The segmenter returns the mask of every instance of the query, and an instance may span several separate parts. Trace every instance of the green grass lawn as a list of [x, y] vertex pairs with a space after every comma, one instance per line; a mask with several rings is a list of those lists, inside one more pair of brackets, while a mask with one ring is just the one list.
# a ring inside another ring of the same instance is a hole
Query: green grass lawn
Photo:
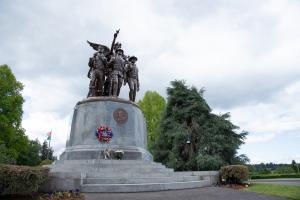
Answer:
[[255, 192], [268, 195], [274, 196], [281, 197], [294, 200], [300, 200], [300, 186], [293, 186], [266, 184], [261, 184], [255, 183], [257, 184], [252, 184], [247, 188], [243, 189], [244, 191], [248, 191]]

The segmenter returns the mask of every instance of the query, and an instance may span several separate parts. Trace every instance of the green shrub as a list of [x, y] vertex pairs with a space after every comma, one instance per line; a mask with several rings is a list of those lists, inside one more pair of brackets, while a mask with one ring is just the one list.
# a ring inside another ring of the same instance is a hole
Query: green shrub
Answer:
[[240, 165], [231, 165], [227, 166], [221, 167], [220, 172], [220, 177], [222, 180], [222, 182], [224, 182], [227, 184], [238, 184], [248, 180], [249, 175], [249, 171], [247, 167], [248, 166]]
[[47, 176], [48, 172], [48, 168], [38, 167], [19, 166], [13, 165], [0, 165], [0, 195], [25, 195], [30, 194], [33, 192], [37, 192], [39, 187], [45, 180]]
[[298, 174], [277, 174], [261, 175], [252, 175], [251, 178], [254, 179], [266, 179], [281, 178], [300, 178], [300, 173]]
[[45, 165], [50, 165], [54, 162], [52, 160], [46, 159], [44, 160], [39, 164], [40, 166]]

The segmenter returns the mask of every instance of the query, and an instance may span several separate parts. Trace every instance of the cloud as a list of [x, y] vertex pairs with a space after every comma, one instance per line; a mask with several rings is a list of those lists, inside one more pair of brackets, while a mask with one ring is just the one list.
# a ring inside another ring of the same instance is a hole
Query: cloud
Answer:
[[[273, 162], [271, 163], [286, 164], [291, 164], [293, 159], [294, 160], [298, 163], [300, 162], [300, 156], [299, 154], [295, 154], [287, 157], [278, 157], [274, 159], [270, 159], [269, 158], [268, 163]], [[253, 164], [267, 163], [265, 157], [257, 157], [252, 160], [251, 161], [252, 165]]]
[[47, 139], [47, 133], [52, 130], [52, 136], [51, 140], [52, 140], [51, 146], [53, 147], [55, 151], [55, 155], [60, 155], [62, 152], [65, 146], [68, 136], [70, 132], [71, 120], [71, 115], [68, 115], [62, 118], [57, 113], [45, 112], [35, 112], [31, 114], [30, 113], [28, 117], [22, 121], [22, 126], [26, 128], [26, 134], [28, 134], [29, 135], [31, 139], [37, 139], [42, 142]]
[[[11, 36], [2, 42], [8, 50], [8, 56], [3, 56], [7, 63], [13, 62], [17, 72], [21, 76], [32, 77], [33, 70], [37, 76], [45, 74], [63, 78], [68, 76], [79, 77], [86, 74], [87, 68], [87, 59], [92, 53], [91, 49], [85, 44], [86, 39], [110, 45], [112, 34], [116, 27], [121, 28], [119, 38], [122, 42], [126, 53], [135, 54], [140, 58], [138, 63], [141, 70], [142, 92], [149, 89], [158, 90], [164, 95], [168, 82], [175, 79], [186, 79], [191, 84], [207, 88], [207, 98], [214, 106], [225, 107], [269, 98], [277, 90], [296, 80], [299, 76], [297, 53], [299, 49], [299, 26], [290, 24], [299, 15], [294, 4], [269, 2], [263, 3], [256, 1], [248, 4], [238, 3], [231, 0], [228, 4], [221, 0], [216, 3], [190, 1], [183, 3], [179, 1], [168, 1], [156, 4], [149, 1], [142, 1], [138, 3], [134, 1], [90, 1], [85, 4], [76, 4], [65, 1], [58, 4], [54, 2], [37, 4], [29, 1], [26, 5], [7, 4], [4, 14], [13, 16], [6, 21], [4, 28]], [[199, 9], [212, 11], [199, 15]], [[279, 7], [285, 7], [289, 12], [282, 12]], [[13, 28], [18, 26], [18, 31], [12, 32]], [[68, 6], [68, 13], [64, 10]], [[218, 88], [222, 84], [222, 89]], [[232, 95], [228, 95], [229, 90]]]
[[281, 134], [291, 132], [297, 132], [300, 128], [300, 113], [299, 115], [300, 105], [294, 102], [300, 101], [300, 80], [291, 84], [285, 88], [281, 90], [269, 100], [265, 102], [249, 104], [244, 106], [239, 106], [231, 110], [232, 120], [250, 132], [257, 133], [257, 134], [264, 133], [268, 134], [261, 138], [267, 138], [271, 139], [277, 134]]
[[[88, 92], [87, 61], [94, 51], [87, 45], [86, 39], [109, 46], [116, 28], [121, 28], [117, 41], [121, 41], [126, 54], [135, 55], [139, 58], [137, 63], [140, 70], [141, 90], [136, 98], [141, 99], [145, 91], [154, 90], [165, 96], [169, 82], [175, 79], [185, 79], [189, 85], [206, 88], [205, 98], [215, 111], [231, 112], [233, 122], [251, 133], [246, 143], [253, 143], [273, 140], [283, 134], [292, 134], [297, 138], [299, 132], [300, 107], [293, 102], [299, 101], [299, 80], [300, 74], [298, 53], [300, 49], [300, 26], [297, 20], [300, 16], [300, 4], [296, 1], [255, 1], [247, 2], [218, 0], [214, 1], [179, 0], [153, 1], [148, 0], [142, 1], [133, 0], [125, 1], [47, 1], [43, 2], [31, 1], [0, 1], [0, 8], [0, 61], [11, 66], [16, 75], [25, 85], [24, 94], [26, 101], [24, 105], [24, 120], [23, 125], [32, 139], [49, 129], [48, 120], [63, 136], [52, 143], [58, 148], [62, 147], [68, 134], [67, 128], [70, 124], [70, 117], [76, 102], [84, 98]], [[122, 89], [121, 97], [128, 98], [128, 87]]]
[[266, 142], [271, 140], [276, 137], [276, 134], [272, 133], [268, 134], [258, 135], [253, 136], [255, 135], [249, 135], [247, 138], [247, 143], [256, 142]]

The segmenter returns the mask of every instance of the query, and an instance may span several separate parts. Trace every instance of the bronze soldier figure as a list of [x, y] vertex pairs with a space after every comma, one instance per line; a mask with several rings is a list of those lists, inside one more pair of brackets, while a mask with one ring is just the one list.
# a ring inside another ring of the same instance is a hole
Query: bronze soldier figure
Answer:
[[129, 93], [129, 97], [130, 101], [134, 102], [136, 97], [136, 92], [139, 91], [139, 82], [138, 73], [138, 69], [135, 63], [138, 60], [137, 57], [133, 56], [132, 55], [129, 59], [129, 64], [127, 64], [127, 80], [129, 87], [130, 91]]
[[[119, 30], [118, 30], [114, 33], [114, 37], [110, 49], [106, 46], [101, 44], [94, 43], [87, 41], [90, 46], [95, 50], [100, 52], [98, 53], [100, 54], [94, 53], [94, 57], [90, 58], [89, 64], [90, 68], [88, 75], [89, 78], [92, 78], [90, 82], [90, 89], [88, 95], [88, 97], [95, 96], [108, 96], [109, 94], [109, 80], [108, 78], [110, 74], [112, 69], [108, 68], [107, 61], [108, 60], [115, 54], [115, 51], [117, 47], [121, 47], [121, 43], [115, 43], [115, 41], [119, 32]], [[95, 69], [99, 69], [94, 71], [96, 73], [92, 73], [93, 71]], [[103, 69], [102, 64], [104, 64], [104, 68]], [[94, 74], [96, 76], [91, 76], [91, 74], [93, 75]], [[96, 64], [98, 64], [98, 68], [96, 66]], [[101, 71], [101, 74], [98, 72]], [[101, 49], [101, 53], [99, 50]], [[107, 77], [106, 79], [104, 78]]]
[[120, 49], [116, 49], [116, 52], [114, 56], [113, 55], [108, 63], [108, 64], [111, 68], [111, 70], [108, 76], [109, 88], [109, 96], [119, 97], [121, 87], [123, 83], [124, 78], [126, 78], [126, 74], [125, 65], [126, 62], [124, 58], [124, 52], [123, 50], [119, 48]]
[[[89, 88], [90, 89], [89, 92], [88, 97], [95, 96], [103, 96], [103, 92], [105, 77], [105, 72], [107, 65], [107, 60], [104, 54], [104, 49], [99, 46], [99, 49], [90, 60], [89, 62], [90, 70], [88, 74], [88, 77], [91, 78]], [[91, 76], [90, 74], [91, 72]]]
[[104, 45], [100, 44], [94, 43], [87, 41], [92, 48], [97, 51], [94, 55], [89, 62], [90, 69], [88, 73], [88, 77], [91, 78], [90, 83], [88, 97], [97, 96], [111, 96], [118, 97], [123, 83], [123, 81], [125, 86], [128, 81], [129, 88], [130, 90], [129, 95], [129, 99], [134, 102], [136, 97], [136, 93], [139, 89], [138, 69], [135, 63], [138, 59], [134, 56], [125, 56], [124, 52], [121, 48], [121, 43], [115, 41], [118, 35], [120, 30], [118, 30], [114, 33], [114, 37], [110, 48]]

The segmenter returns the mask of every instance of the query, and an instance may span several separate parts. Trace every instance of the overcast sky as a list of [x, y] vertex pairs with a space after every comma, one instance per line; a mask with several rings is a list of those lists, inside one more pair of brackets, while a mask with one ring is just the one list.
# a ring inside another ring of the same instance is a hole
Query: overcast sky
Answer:
[[[32, 139], [38, 138], [42, 142], [46, 137], [46, 133], [53, 129], [52, 145], [57, 156], [63, 151], [70, 129], [71, 119], [75, 104], [87, 96], [89, 80], [86, 76], [88, 69], [88, 59], [95, 51], [87, 45], [86, 40], [110, 46], [115, 29], [121, 29], [118, 39], [122, 44], [125, 54], [137, 56], [140, 75], [141, 89], [136, 98], [141, 99], [146, 91], [150, 90], [158, 92], [166, 98], [166, 89], [173, 79], [184, 79], [189, 84], [199, 88], [206, 87], [205, 98], [215, 113], [230, 112], [232, 122], [250, 133], [239, 152], [248, 155], [252, 163], [266, 162], [291, 163], [293, 158], [300, 163], [300, 7], [300, 0], [253, 0], [249, 1], [231, 0], [167, 0], [161, 1], [139, 0], [125, 1], [99, 0], [95, 1], [61, 0], [44, 1], [0, 0], [0, 64], [9, 64], [16, 76], [25, 86], [23, 93], [25, 97], [23, 123], [27, 135]], [[122, 89], [121, 98], [128, 98], [128, 85]]]

